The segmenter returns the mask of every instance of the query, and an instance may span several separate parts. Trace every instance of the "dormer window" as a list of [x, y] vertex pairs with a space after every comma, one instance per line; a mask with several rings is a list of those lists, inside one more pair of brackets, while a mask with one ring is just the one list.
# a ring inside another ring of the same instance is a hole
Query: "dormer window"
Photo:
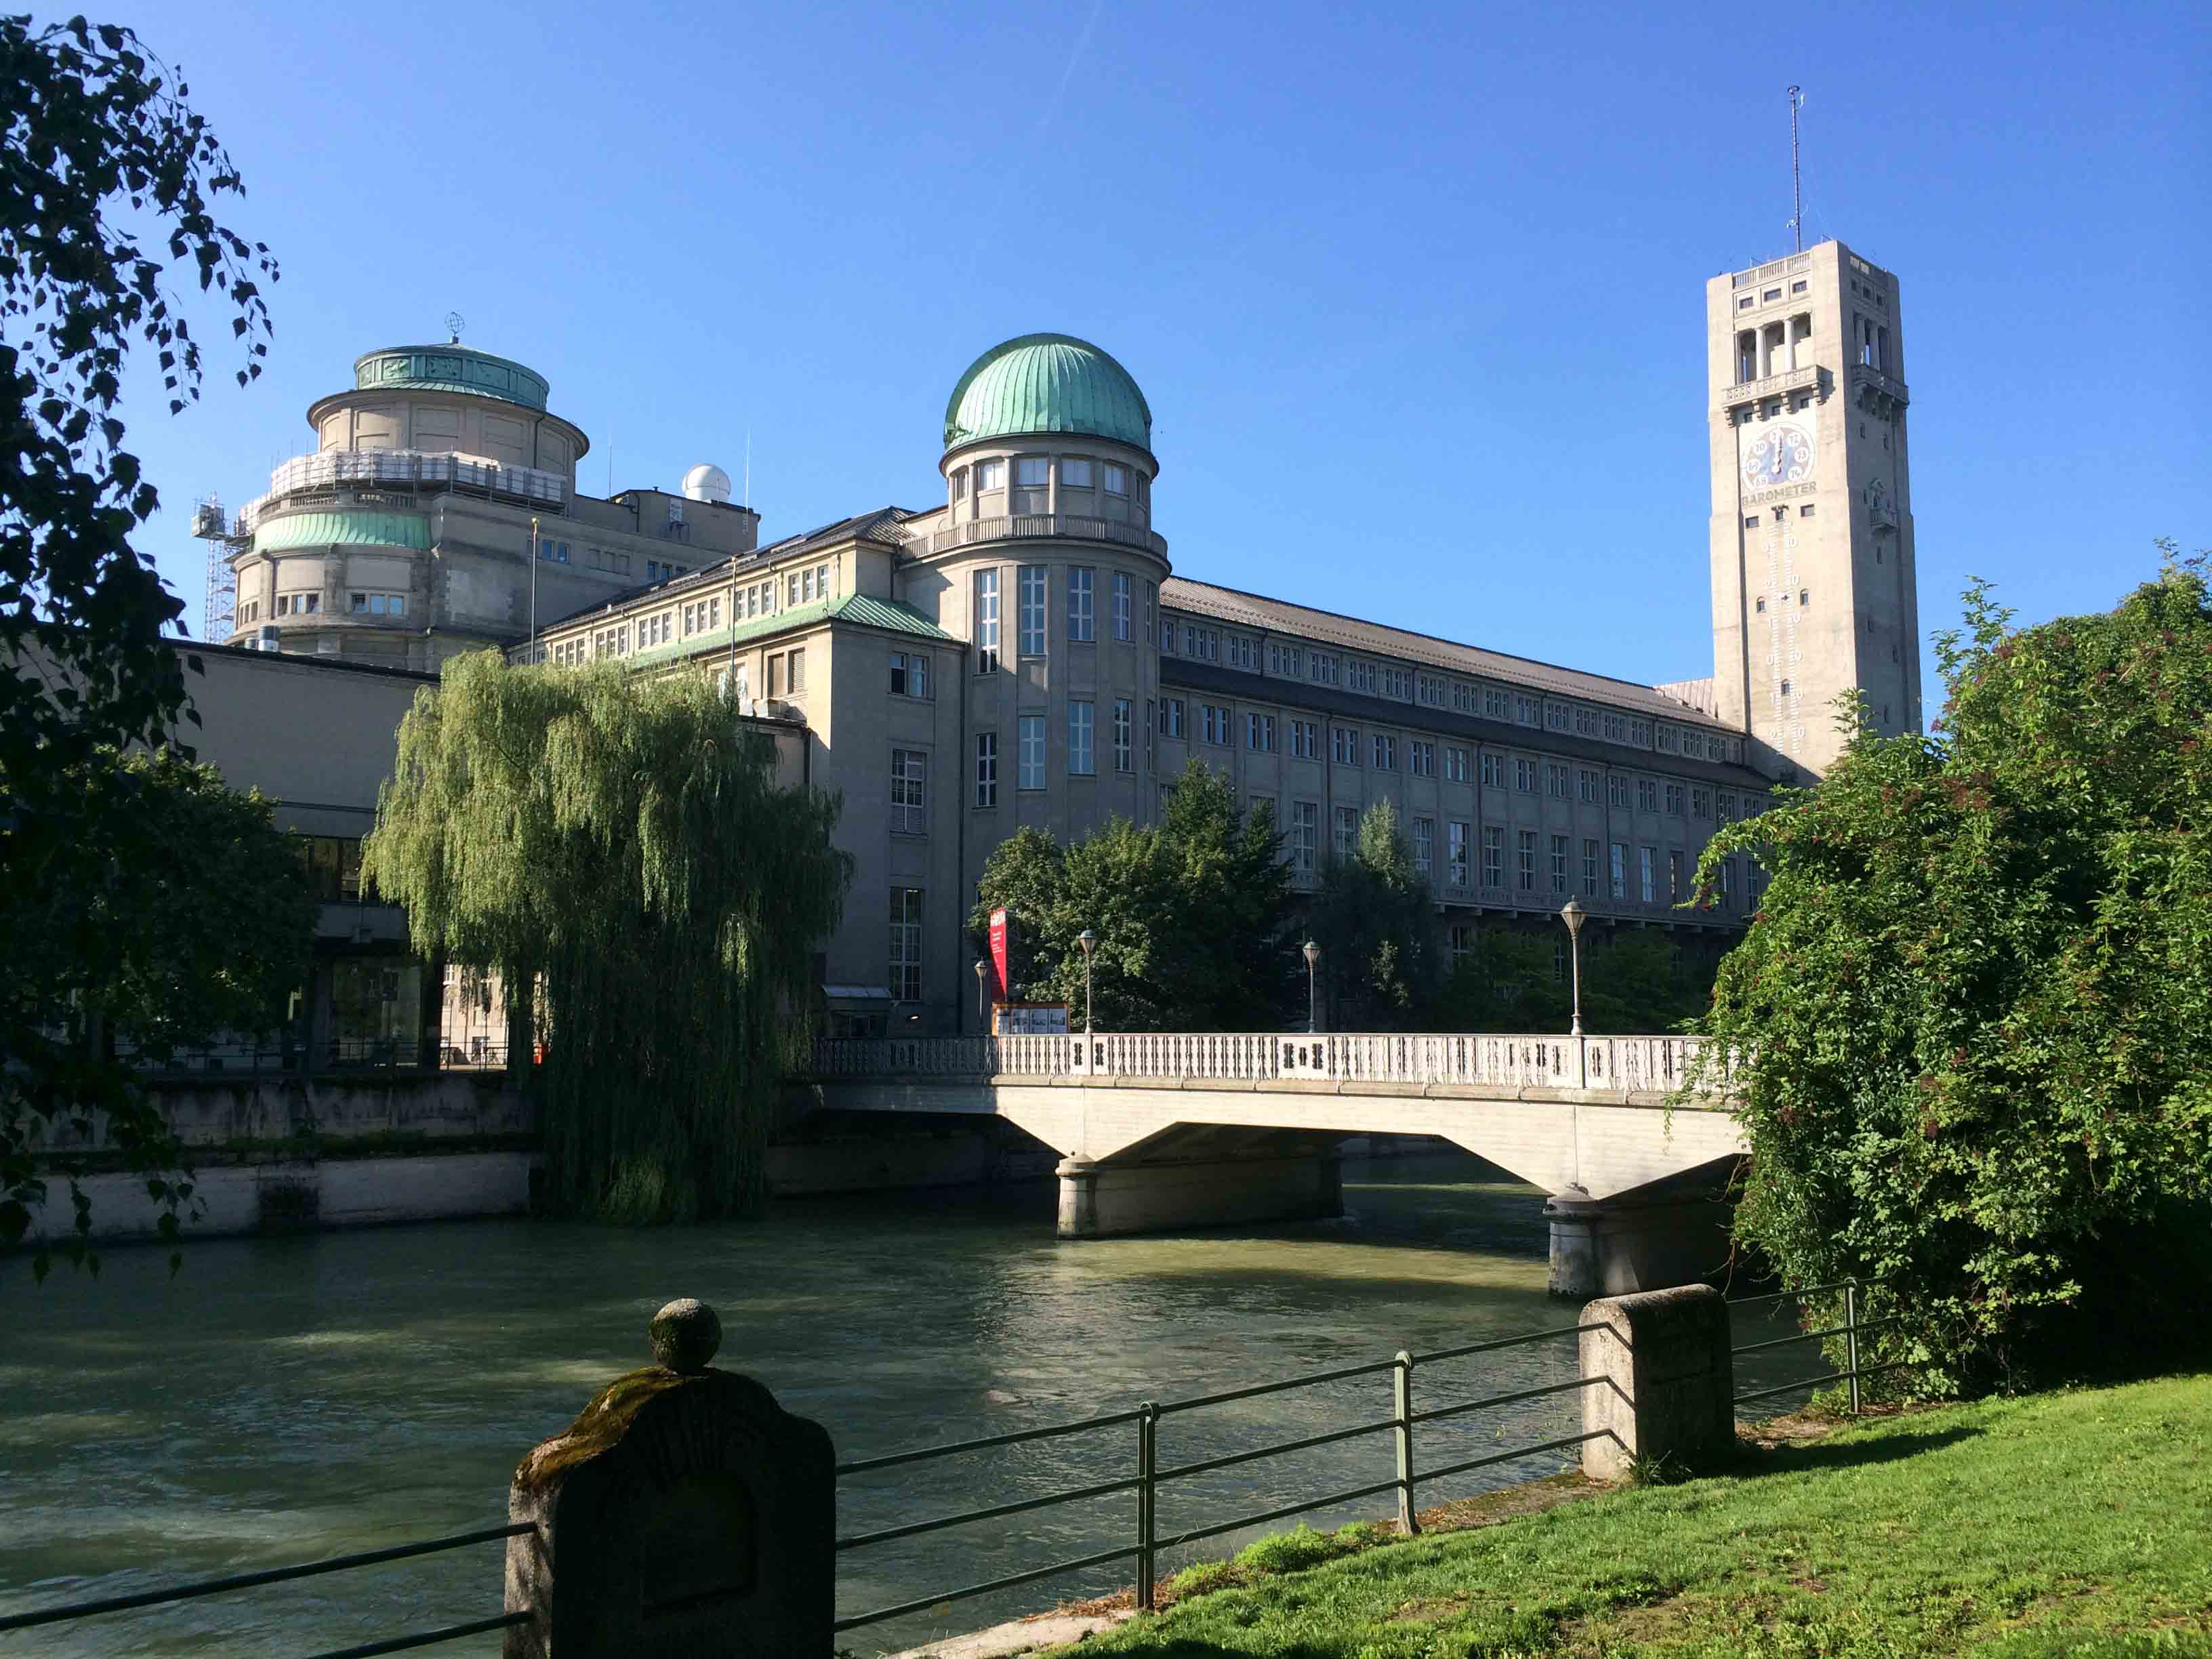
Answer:
[[1093, 463], [1086, 458], [1063, 458], [1060, 463], [1060, 482], [1064, 488], [1091, 489], [1093, 485]]
[[1103, 465], [1103, 487], [1107, 493], [1125, 495], [1129, 492], [1127, 470], [1122, 466], [1110, 463]]

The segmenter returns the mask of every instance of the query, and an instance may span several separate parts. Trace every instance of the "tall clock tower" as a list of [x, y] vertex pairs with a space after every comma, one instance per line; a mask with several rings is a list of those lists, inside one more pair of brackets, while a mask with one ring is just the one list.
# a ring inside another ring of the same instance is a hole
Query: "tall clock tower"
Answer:
[[1923, 727], [1901, 312], [1896, 278], [1832, 240], [1755, 267], [1713, 277], [1707, 286], [1712, 510], [1711, 523], [1716, 714], [1747, 733], [1747, 760], [1778, 776], [1807, 779], [1825, 774], [1843, 745], [1834, 724], [1834, 698], [1854, 687], [1864, 696], [1874, 726], [1887, 735]]

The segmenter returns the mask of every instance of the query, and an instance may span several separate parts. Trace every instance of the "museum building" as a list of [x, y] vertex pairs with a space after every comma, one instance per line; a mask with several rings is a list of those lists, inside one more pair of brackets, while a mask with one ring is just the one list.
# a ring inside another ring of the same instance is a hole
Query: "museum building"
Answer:
[[1774, 781], [1815, 779], [1836, 754], [1830, 704], [1855, 688], [1882, 732], [1919, 729], [1918, 653], [1897, 286], [1893, 277], [1832, 241], [1707, 284], [1714, 672], [1655, 688], [1177, 576], [1156, 522], [1152, 410], [1133, 376], [1103, 349], [1061, 334], [1023, 335], [986, 350], [954, 384], [945, 410], [934, 505], [878, 507], [763, 546], [720, 468], [694, 466], [679, 494], [635, 489], [599, 500], [575, 488], [585, 433], [548, 411], [546, 382], [524, 367], [453, 343], [372, 352], [356, 363], [356, 386], [311, 407], [318, 449], [276, 470], [270, 491], [227, 527], [238, 592], [233, 644], [428, 671], [459, 651], [499, 647], [514, 660], [710, 673], [781, 746], [784, 772], [843, 795], [838, 840], [857, 860], [842, 927], [824, 945], [821, 975], [835, 1030], [934, 1033], [976, 1029], [978, 983], [966, 920], [990, 851], [1024, 826], [1074, 839], [1115, 816], [1148, 822], [1191, 761], [1228, 771], [1241, 798], [1275, 816], [1296, 883], [1310, 889], [1373, 801], [1394, 802], [1455, 947], [1477, 926], [1550, 920], [1571, 894], [1604, 923], [1676, 929], [1691, 948], [1724, 946], [1749, 915], [1751, 870], [1732, 859], [1710, 908], [1683, 908], [1700, 851], [1718, 826], [1760, 809]]

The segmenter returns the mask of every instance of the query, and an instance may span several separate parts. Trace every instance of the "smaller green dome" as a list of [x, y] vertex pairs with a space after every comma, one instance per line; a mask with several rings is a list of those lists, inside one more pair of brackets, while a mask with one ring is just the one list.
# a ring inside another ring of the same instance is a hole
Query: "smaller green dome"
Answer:
[[459, 392], [492, 398], [543, 411], [546, 409], [549, 387], [544, 379], [522, 364], [452, 343], [441, 346], [404, 346], [367, 353], [355, 362], [356, 390], [406, 389]]
[[1037, 333], [1009, 339], [981, 355], [959, 379], [947, 404], [945, 434], [946, 449], [985, 439], [1036, 434], [1067, 434], [1100, 436], [1149, 452], [1152, 419], [1145, 397], [1126, 369], [1103, 349], [1079, 338], [1055, 333]]

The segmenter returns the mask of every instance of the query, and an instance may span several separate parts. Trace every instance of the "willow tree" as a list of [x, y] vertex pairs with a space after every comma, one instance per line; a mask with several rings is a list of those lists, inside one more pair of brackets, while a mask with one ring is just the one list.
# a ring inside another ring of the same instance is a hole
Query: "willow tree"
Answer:
[[840, 802], [811, 789], [779, 787], [773, 743], [700, 676], [643, 682], [622, 669], [513, 668], [484, 652], [448, 661], [438, 691], [424, 690], [400, 726], [396, 775], [380, 791], [377, 826], [364, 847], [363, 877], [405, 908], [416, 948], [516, 988], [534, 986], [544, 1062], [533, 1070], [544, 1144], [546, 1200], [556, 1212], [632, 1222], [700, 1219], [752, 1212], [763, 1199], [763, 1153], [781, 1073], [806, 1041], [815, 950], [839, 921], [853, 860], [830, 843]]

